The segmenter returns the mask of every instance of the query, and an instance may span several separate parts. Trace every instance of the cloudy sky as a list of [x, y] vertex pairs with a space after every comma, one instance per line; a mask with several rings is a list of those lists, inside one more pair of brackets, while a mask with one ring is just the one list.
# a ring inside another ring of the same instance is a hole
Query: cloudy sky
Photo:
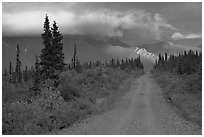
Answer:
[[202, 3], [67, 3], [8, 3], [4, 2], [2, 5], [3, 8], [2, 13], [2, 20], [3, 36], [23, 36], [34, 35], [39, 36], [42, 32], [42, 27], [46, 13], [49, 17], [51, 22], [55, 20], [59, 26], [63, 35], [70, 34], [87, 34], [95, 36], [104, 37], [102, 36], [120, 37], [130, 41], [135, 39], [135, 37], [143, 39], [153, 40], [172, 39], [186, 39], [202, 37]]

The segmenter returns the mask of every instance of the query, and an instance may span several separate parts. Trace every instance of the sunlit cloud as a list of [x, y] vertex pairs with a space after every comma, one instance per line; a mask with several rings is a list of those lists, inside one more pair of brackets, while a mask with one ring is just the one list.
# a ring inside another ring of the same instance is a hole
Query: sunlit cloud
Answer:
[[77, 14], [71, 11], [61, 10], [58, 12], [38, 10], [40, 11], [27, 11], [15, 13], [3, 13], [2, 19], [3, 19], [2, 26], [3, 24], [3, 35], [40, 35], [42, 32], [42, 27], [46, 13], [47, 15], [48, 13], [51, 24], [55, 20], [59, 24], [62, 34], [87, 34], [95, 36], [114, 36], [123, 37], [124, 31], [133, 30], [137, 31], [137, 29], [146, 31], [150, 32], [147, 34], [151, 36], [155, 39], [160, 39], [163, 32], [168, 29], [177, 30], [177, 29], [166, 21], [160, 14], [156, 13], [157, 14], [152, 14], [143, 10], [130, 10], [125, 12], [106, 10], [108, 9], [103, 9], [95, 11], [86, 11], [81, 14]]
[[203, 36], [200, 34], [190, 34], [184, 35], [179, 32], [174, 32], [176, 33], [173, 33], [171, 37], [173, 40], [184, 39], [191, 39], [200, 38]]

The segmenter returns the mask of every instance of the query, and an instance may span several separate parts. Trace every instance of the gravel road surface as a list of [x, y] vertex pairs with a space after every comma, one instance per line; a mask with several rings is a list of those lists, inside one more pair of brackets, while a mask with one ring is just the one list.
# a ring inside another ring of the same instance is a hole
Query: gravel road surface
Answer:
[[120, 99], [116, 103], [115, 107], [111, 110], [104, 113], [100, 115], [94, 116], [79, 122], [68, 128], [61, 130], [55, 134], [73, 135], [72, 134], [84, 135], [88, 134], [89, 135], [105, 135], [103, 134], [110, 135], [118, 135], [122, 134], [129, 135], [155, 135], [160, 134], [164, 135], [185, 134], [202, 134], [202, 128], [195, 124], [191, 122], [185, 120], [174, 112], [171, 106], [166, 102], [162, 96], [162, 93], [158, 84], [150, 77], [150, 73], [147, 73], [141, 77], [137, 79], [133, 80], [129, 91]]

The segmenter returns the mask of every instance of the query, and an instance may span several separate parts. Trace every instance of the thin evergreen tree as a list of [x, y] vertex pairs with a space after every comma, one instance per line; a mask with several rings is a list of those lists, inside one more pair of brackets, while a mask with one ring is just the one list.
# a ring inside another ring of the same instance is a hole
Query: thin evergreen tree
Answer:
[[34, 74], [33, 89], [35, 91], [35, 95], [37, 95], [39, 93], [40, 87], [39, 88], [40, 84], [40, 66], [37, 54], [35, 57], [35, 65]]
[[41, 61], [40, 64], [42, 68], [41, 71], [41, 75], [44, 80], [50, 78], [52, 73], [54, 73], [53, 70], [53, 64], [56, 62], [53, 62], [53, 56], [56, 56], [53, 54], [52, 39], [52, 35], [51, 30], [49, 24], [50, 23], [48, 17], [47, 13], [46, 15], [44, 25], [44, 32], [41, 36], [43, 40], [44, 47], [41, 51], [41, 53], [40, 57]]
[[165, 51], [165, 61], [169, 60], [168, 59], [167, 53]]
[[114, 68], [115, 66], [115, 59], [113, 57], [111, 60], [111, 67]]
[[74, 69], [76, 68], [76, 44], [74, 42], [74, 53], [72, 61], [73, 70]]
[[16, 59], [16, 63], [15, 76], [15, 81], [19, 83], [21, 83], [21, 66], [20, 55], [20, 51], [18, 43], [17, 45], [17, 49], [16, 47], [17, 52]]
[[12, 69], [12, 65], [10, 60], [9, 67], [9, 78], [11, 83], [12, 81], [12, 73], [13, 75]]
[[52, 31], [53, 37], [52, 41], [52, 45], [54, 49], [54, 55], [53, 60], [55, 63], [54, 68], [55, 66], [55, 71], [57, 71], [62, 72], [64, 69], [65, 64], [64, 61], [64, 53], [62, 52], [63, 50], [63, 46], [62, 41], [63, 37], [61, 33], [59, 32], [58, 27], [55, 21], [54, 20]]
[[12, 75], [12, 65], [10, 60], [9, 67], [9, 74]]

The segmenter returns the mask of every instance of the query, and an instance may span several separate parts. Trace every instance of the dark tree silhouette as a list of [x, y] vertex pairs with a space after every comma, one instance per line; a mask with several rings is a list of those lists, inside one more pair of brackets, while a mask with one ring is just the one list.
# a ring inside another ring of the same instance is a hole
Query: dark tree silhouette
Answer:
[[35, 94], [39, 94], [38, 93], [40, 89], [39, 85], [40, 87], [40, 66], [38, 58], [38, 56], [36, 56], [35, 59], [35, 69], [34, 76], [33, 85], [33, 89], [35, 92]]
[[19, 46], [17, 43], [17, 47], [16, 50], [17, 48], [16, 62], [15, 76], [15, 82], [17, 82], [21, 83], [22, 76], [21, 75], [21, 66], [20, 55], [20, 51]]
[[9, 67], [9, 74], [12, 75], [12, 65], [10, 60]]
[[62, 40], [63, 38], [62, 34], [59, 32], [58, 27], [55, 21], [54, 22], [52, 30], [53, 37], [52, 41], [52, 45], [54, 49], [53, 53], [54, 51], [53, 61], [55, 62], [53, 67], [55, 67], [55, 71], [57, 71], [62, 72], [64, 69], [65, 64], [64, 61], [64, 53], [62, 52], [63, 48]]
[[61, 73], [64, 69], [65, 64], [64, 63], [64, 55], [62, 51], [63, 49], [62, 38], [63, 38], [61, 34], [58, 29], [56, 22], [54, 22], [53, 27], [54, 28], [50, 29], [48, 16], [46, 15], [45, 21], [44, 24], [44, 32], [42, 35], [44, 47], [40, 56], [41, 61], [40, 64], [42, 66], [41, 69], [41, 73], [43, 80], [50, 79], [54, 80], [57, 83], [59, 77], [59, 73]]
[[40, 57], [41, 61], [40, 64], [42, 69], [41, 70], [41, 75], [43, 79], [47, 79], [51, 77], [51, 76], [54, 72], [53, 71], [54, 68], [53, 67], [54, 64], [53, 59], [54, 53], [53, 55], [52, 39], [52, 35], [49, 24], [50, 23], [48, 17], [48, 16], [47, 14], [45, 19], [44, 26], [44, 33], [41, 35], [43, 40], [44, 47], [41, 51], [41, 53]]
[[197, 52], [198, 51], [194, 52], [191, 50], [189, 50], [189, 52], [184, 51], [183, 53], [180, 53], [176, 56], [174, 55], [170, 55], [168, 59], [167, 57], [167, 53], [165, 53], [165, 57], [164, 57], [160, 54], [159, 53], [159, 57], [158, 61], [155, 62], [155, 67], [153, 68], [165, 71], [174, 72], [178, 74], [182, 74], [186, 73], [187, 74], [191, 74], [197, 72], [199, 72], [201, 75], [202, 63], [202, 54]]
[[74, 42], [74, 53], [72, 61], [72, 66], [74, 70], [76, 67], [76, 44]]
[[9, 79], [11, 83], [13, 80], [13, 69], [11, 61], [10, 60], [9, 67]]
[[115, 66], [115, 59], [113, 57], [111, 60], [111, 65], [110, 65], [113, 69]]

